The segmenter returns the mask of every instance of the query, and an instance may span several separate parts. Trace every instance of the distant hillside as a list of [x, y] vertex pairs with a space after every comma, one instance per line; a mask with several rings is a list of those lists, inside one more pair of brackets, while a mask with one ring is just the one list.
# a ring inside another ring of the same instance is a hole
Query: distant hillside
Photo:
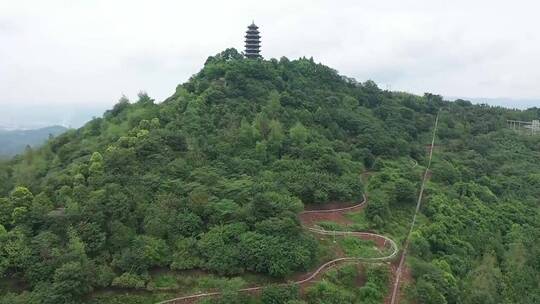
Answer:
[[493, 98], [471, 97], [457, 97], [451, 96], [453, 97], [445, 97], [449, 100], [454, 101], [459, 99], [471, 101], [472, 103], [479, 104], [487, 104], [491, 106], [498, 106], [507, 108], [512, 109], [519, 109], [538, 108], [540, 105], [540, 99], [531, 99], [509, 98]]
[[0, 157], [11, 156], [23, 152], [26, 146], [29, 145], [33, 147], [39, 146], [45, 142], [50, 135], [56, 136], [66, 131], [67, 128], [60, 126], [51, 126], [38, 129], [28, 130], [4, 130], [0, 129]]
[[100, 115], [113, 104], [102, 103], [104, 102], [82, 103], [75, 103], [71, 104], [50, 102], [46, 104], [28, 102], [10, 103], [3, 106], [0, 112], [0, 129], [8, 129], [12, 130], [17, 129], [37, 129], [49, 126], [60, 125], [72, 128], [78, 128], [94, 117], [102, 116]]

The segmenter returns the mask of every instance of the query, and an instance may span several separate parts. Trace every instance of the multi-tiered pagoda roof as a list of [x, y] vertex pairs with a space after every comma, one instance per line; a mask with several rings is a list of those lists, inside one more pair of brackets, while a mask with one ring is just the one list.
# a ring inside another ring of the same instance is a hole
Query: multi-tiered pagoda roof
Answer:
[[259, 34], [258, 28], [253, 22], [252, 24], [248, 26], [248, 30], [246, 31], [245, 42], [245, 56], [248, 58], [259, 58], [261, 57], [260, 52], [260, 38], [261, 38]]

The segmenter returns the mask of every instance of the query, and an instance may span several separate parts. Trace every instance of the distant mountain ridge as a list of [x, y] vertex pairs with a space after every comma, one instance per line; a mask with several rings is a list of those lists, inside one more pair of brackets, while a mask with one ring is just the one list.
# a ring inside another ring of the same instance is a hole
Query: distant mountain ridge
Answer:
[[498, 98], [468, 97], [463, 97], [447, 96], [444, 98], [453, 101], [459, 99], [471, 101], [472, 103], [479, 104], [487, 104], [493, 106], [498, 106], [511, 109], [526, 109], [536, 107], [540, 107], [540, 99], [535, 99], [513, 98], [504, 98], [502, 97]]
[[37, 129], [23, 130], [13, 130], [0, 128], [0, 157], [9, 157], [17, 154], [23, 152], [26, 146], [36, 147], [42, 145], [47, 140], [50, 135], [55, 136], [65, 132], [68, 128], [56, 125]]
[[90, 120], [94, 117], [99, 117], [107, 108], [112, 107], [112, 104], [96, 103], [83, 103], [63, 104], [51, 102], [37, 103], [23, 102], [25, 103], [9, 103], [2, 106], [2, 111], [0, 111], [0, 130], [4, 129], [13, 130], [23, 130], [37, 129], [46, 127], [59, 125], [71, 128], [78, 128]]

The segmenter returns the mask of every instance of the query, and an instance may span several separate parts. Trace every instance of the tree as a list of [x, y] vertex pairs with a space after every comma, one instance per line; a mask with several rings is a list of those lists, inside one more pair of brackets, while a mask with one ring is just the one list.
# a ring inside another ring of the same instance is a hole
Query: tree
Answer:
[[142, 235], [137, 237], [131, 242], [130, 247], [124, 249], [119, 253], [114, 256], [113, 265], [122, 270], [128, 272], [143, 273], [151, 267], [158, 266], [164, 266], [170, 264], [170, 249], [164, 240], [144, 235]]
[[8, 224], [12, 222], [12, 218], [13, 206], [12, 201], [6, 198], [0, 198], [0, 223], [7, 226]]
[[176, 214], [176, 216], [170, 217], [170, 221], [169, 225], [170, 229], [168, 232], [170, 240], [178, 236], [189, 237], [196, 236], [202, 232], [203, 222], [201, 218], [196, 214], [192, 212], [187, 211], [185, 212], [181, 212]]
[[128, 98], [124, 95], [122, 95], [118, 102], [114, 105], [113, 109], [106, 112], [106, 115], [109, 114], [114, 117], [115, 116], [117, 116], [129, 107], [130, 102]]
[[369, 196], [369, 202], [366, 209], [366, 217], [377, 227], [381, 227], [385, 225], [386, 221], [390, 216], [390, 211], [388, 202], [388, 198], [387, 194], [379, 190], [374, 190], [376, 191], [371, 192]]
[[14, 208], [21, 207], [23, 207], [29, 209], [31, 205], [32, 201], [34, 197], [33, 195], [26, 187], [18, 186], [10, 193], [10, 199]]
[[460, 174], [458, 170], [449, 162], [444, 160], [439, 162], [434, 163], [433, 170], [437, 174], [434, 174], [433, 179], [437, 181], [443, 182], [449, 185], [456, 183], [460, 178]]
[[323, 280], [323, 281], [317, 283], [313, 286], [308, 288], [307, 295], [308, 303], [319, 304], [332, 304], [353, 303], [354, 299], [354, 294], [348, 291], [339, 288], [333, 284]]
[[83, 222], [78, 225], [77, 230], [78, 234], [85, 245], [85, 251], [90, 254], [95, 255], [101, 252], [101, 250], [105, 247], [106, 241], [106, 234], [98, 224], [94, 222]]
[[281, 286], [271, 285], [264, 288], [262, 292], [261, 299], [262, 304], [286, 304], [293, 300], [297, 300], [299, 297], [299, 291], [298, 286], [294, 285]]
[[500, 270], [496, 265], [496, 259], [492, 253], [485, 253], [482, 258], [481, 262], [472, 272], [469, 279], [470, 283], [466, 299], [472, 303], [478, 303], [480, 302], [488, 304], [493, 303], [499, 303], [501, 299], [502, 283], [502, 274]]
[[[4, 251], [4, 249], [0, 250], [0, 277], [3, 277], [4, 274], [7, 269], [10, 265], [10, 262], [7, 255]], [[8, 234], [6, 230], [3, 225], [0, 224], [0, 244], [3, 248], [6, 244], [6, 241]]]
[[419, 280], [416, 285], [416, 293], [421, 304], [446, 304], [447, 302], [443, 295], [429, 282], [423, 280]]
[[90, 185], [94, 187], [98, 187], [102, 185], [104, 177], [104, 163], [103, 156], [98, 152], [94, 152], [90, 158], [89, 173], [88, 181]]
[[244, 118], [241, 121], [240, 126], [238, 132], [238, 138], [239, 144], [243, 147], [252, 147], [254, 144], [256, 140], [257, 136], [257, 132], [255, 128]]
[[289, 130], [289, 132], [290, 136], [294, 143], [298, 145], [301, 145], [305, 143], [307, 139], [309, 134], [307, 129], [302, 123], [298, 122]]
[[246, 224], [238, 223], [220, 226], [216, 226], [210, 229], [207, 233], [203, 234], [198, 244], [199, 250], [204, 258], [203, 268], [215, 271], [222, 274], [233, 274], [240, 273], [243, 269], [240, 257], [240, 249], [238, 245], [238, 237], [247, 230]]
[[27, 268], [30, 264], [30, 258], [32, 253], [30, 248], [28, 245], [28, 239], [22, 230], [16, 228], [12, 230], [0, 237], [0, 271], [5, 272], [8, 268], [23, 270]]
[[160, 238], [164, 238], [167, 234], [171, 227], [169, 227], [169, 223], [174, 221], [170, 212], [168, 209], [156, 204], [157, 205], [152, 205], [147, 209], [146, 214], [144, 218], [143, 224], [145, 232], [149, 235]]
[[27, 208], [28, 207], [18, 207], [14, 208], [11, 216], [12, 220], [11, 224], [15, 226], [20, 225], [24, 225], [29, 219], [29, 212]]
[[359, 289], [359, 298], [362, 299], [362, 303], [371, 304], [373, 304], [380, 303], [382, 298], [384, 297], [377, 285], [371, 282], [366, 282], [366, 284]]
[[197, 240], [193, 238], [179, 238], [176, 242], [173, 254], [171, 266], [172, 269], [177, 269], [181, 270], [188, 269], [192, 269], [201, 266], [203, 261], [200, 257], [200, 254], [197, 249]]
[[117, 220], [115, 220], [110, 223], [109, 228], [109, 236], [107, 240], [107, 246], [114, 252], [118, 251], [124, 248], [128, 247], [132, 240], [135, 238], [136, 234], [134, 229], [130, 227], [125, 225]]
[[276, 121], [275, 119], [270, 121], [269, 126], [268, 145], [269, 151], [274, 158], [278, 158], [284, 137], [284, 136], [281, 123], [277, 120]]
[[93, 269], [92, 278], [93, 278], [92, 285], [95, 286], [102, 287], [106, 287], [110, 286], [112, 282], [115, 277], [115, 274], [113, 270], [110, 266], [106, 265], [96, 265], [98, 266]]
[[52, 289], [58, 301], [57, 303], [71, 303], [79, 301], [83, 295], [89, 293], [92, 289], [90, 271], [80, 262], [68, 262], [56, 270], [53, 277]]
[[409, 204], [414, 203], [416, 200], [416, 188], [415, 184], [405, 179], [401, 178], [396, 181], [394, 186], [395, 188], [395, 200], [397, 204], [404, 204], [402, 203]]
[[132, 288], [139, 289], [144, 288], [146, 284], [145, 279], [141, 276], [136, 274], [128, 273], [130, 272], [126, 272], [121, 275], [121, 276], [114, 278], [113, 283], [112, 281], [112, 286], [115, 286], [125, 288]]
[[256, 129], [258, 133], [263, 139], [267, 139], [271, 129], [270, 128], [270, 122], [271, 122], [268, 118], [265, 113], [259, 113], [255, 118], [253, 122], [254, 126]]

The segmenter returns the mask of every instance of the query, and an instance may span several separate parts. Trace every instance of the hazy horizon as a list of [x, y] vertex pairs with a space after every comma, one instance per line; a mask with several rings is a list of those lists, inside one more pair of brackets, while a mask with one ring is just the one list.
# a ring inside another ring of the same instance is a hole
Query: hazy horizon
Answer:
[[259, 25], [262, 37], [262, 53], [265, 58], [289, 58], [310, 57], [360, 81], [374, 80], [381, 88], [418, 94], [429, 92], [445, 96], [460, 96], [508, 107], [522, 108], [540, 105], [540, 87], [536, 84], [540, 76], [540, 36], [536, 34], [540, 21], [536, 16], [540, 4], [533, 1], [465, 1], [441, 2], [424, 0], [410, 1], [341, 1], [337, 7], [332, 1], [273, 1], [269, 3], [242, 1], [184, 3], [176, 1], [91, 1], [0, 1], [0, 89], [3, 93], [0, 103], [0, 126], [28, 126], [58, 124], [76, 127], [93, 116], [99, 116], [114, 104], [123, 93], [134, 100], [139, 91], [146, 91], [152, 98], [161, 101], [172, 94], [177, 84], [187, 81], [191, 75], [199, 71], [207, 57], [233, 46], [242, 51], [244, 31], [252, 19]]
[[[112, 107], [117, 101], [115, 100], [108, 105], [100, 103], [96, 105], [76, 105], [69, 107], [65, 105], [47, 106], [40, 106], [34, 105], [30, 110], [27, 106], [17, 107], [4, 107], [0, 117], [0, 129], [13, 130], [36, 129], [54, 125], [58, 125], [70, 128], [78, 128], [94, 117], [101, 117], [104, 112]], [[509, 108], [525, 109], [540, 106], [540, 100], [526, 99], [519, 100], [506, 98], [476, 98], [457, 96], [444, 96], [444, 99], [449, 100], [463, 99], [468, 100], [475, 104], [485, 103], [495, 106], [499, 106]], [[163, 100], [156, 100], [157, 103]]]

